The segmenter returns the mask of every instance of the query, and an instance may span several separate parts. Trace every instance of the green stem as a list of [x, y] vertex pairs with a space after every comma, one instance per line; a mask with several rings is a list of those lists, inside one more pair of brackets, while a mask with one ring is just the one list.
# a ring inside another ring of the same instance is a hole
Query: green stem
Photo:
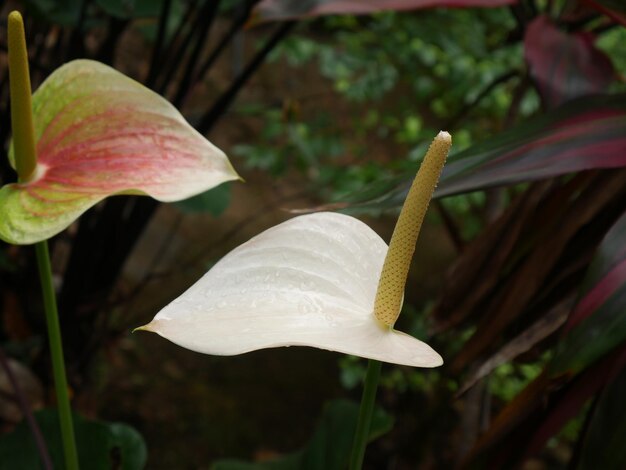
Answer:
[[[36, 153], [31, 100], [31, 88], [23, 20], [20, 12], [14, 11], [9, 14], [8, 23], [9, 74], [10, 82], [11, 111], [15, 165], [20, 183], [27, 182], [35, 172], [36, 164]], [[61, 334], [47, 242], [47, 240], [36, 244], [36, 253], [44, 303], [59, 416], [65, 459], [65, 468], [69, 470], [78, 470], [78, 462], [63, 354]]]
[[65, 468], [69, 470], [77, 470], [79, 467], [74, 435], [73, 424], [65, 368], [60, 326], [54, 289], [47, 240], [35, 244], [40, 279], [42, 288], [53, 370], [57, 402], [65, 459]]
[[366, 449], [375, 402], [376, 393], [382, 365], [381, 361], [369, 360], [365, 379], [364, 388], [361, 401], [358, 421], [349, 464], [349, 470], [361, 470]]

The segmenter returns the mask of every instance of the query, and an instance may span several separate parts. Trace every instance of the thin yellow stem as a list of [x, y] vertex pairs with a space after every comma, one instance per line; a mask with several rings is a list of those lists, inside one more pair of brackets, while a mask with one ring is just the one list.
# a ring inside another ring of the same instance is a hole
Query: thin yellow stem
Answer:
[[451, 145], [451, 136], [446, 132], [440, 132], [430, 146], [410, 189], [400, 214], [391, 239], [379, 282], [375, 303], [374, 313], [377, 319], [386, 326], [393, 327], [400, 313], [409, 269], [422, 223], [433, 193], [438, 181]]

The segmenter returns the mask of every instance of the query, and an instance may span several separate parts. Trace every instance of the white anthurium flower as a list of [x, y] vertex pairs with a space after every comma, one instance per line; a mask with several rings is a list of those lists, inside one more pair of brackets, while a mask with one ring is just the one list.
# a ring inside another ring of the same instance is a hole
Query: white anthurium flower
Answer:
[[212, 355], [236, 355], [260, 349], [284, 346], [310, 346], [397, 364], [420, 367], [436, 367], [443, 363], [442, 358], [428, 344], [392, 328], [401, 309], [406, 279], [419, 229], [451, 143], [450, 135], [442, 131], [433, 142], [416, 177], [401, 213], [389, 247], [374, 231], [361, 221], [343, 214], [323, 212], [299, 216], [267, 230], [230, 252], [194, 285], [157, 314], [153, 321], [139, 329], [153, 332], [185, 348]]

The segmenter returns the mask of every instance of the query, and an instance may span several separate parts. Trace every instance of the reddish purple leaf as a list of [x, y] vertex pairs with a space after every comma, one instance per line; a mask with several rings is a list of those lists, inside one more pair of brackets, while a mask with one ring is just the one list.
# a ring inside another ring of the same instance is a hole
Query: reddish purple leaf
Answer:
[[584, 32], [568, 33], [559, 29], [546, 15], [537, 18], [528, 26], [524, 40], [526, 61], [528, 62], [531, 74], [534, 79], [545, 102], [550, 107], [555, 107], [574, 98], [591, 94], [603, 92], [615, 77], [615, 72], [609, 57], [594, 46], [594, 39], [591, 34]]
[[[571, 330], [558, 346], [554, 356], [548, 367], [501, 411], [488, 430], [477, 443], [468, 461], [476, 458], [498, 447], [506, 449], [499, 457], [510, 461], [512, 457], [506, 444], [514, 442], [514, 453], [518, 450], [527, 457], [537, 454], [544, 446], [548, 439], [555, 435], [570, 419], [577, 415], [582, 407], [590, 398], [613, 380], [626, 365], [626, 316], [623, 309], [626, 304], [626, 273], [622, 273], [619, 283], [615, 278], [626, 258], [626, 212], [613, 225], [601, 243], [587, 274], [579, 307], [586, 304], [591, 314]], [[596, 287], [606, 282], [611, 277], [611, 287], [598, 296]], [[525, 428], [530, 431], [529, 424], [534, 432], [515, 432]], [[592, 302], [586, 300], [589, 295], [595, 298]]]
[[569, 331], [589, 316], [595, 311], [622, 286], [626, 284], [626, 214], [624, 214], [613, 226], [604, 238], [590, 267], [582, 295], [576, 307], [569, 317], [565, 330]]
[[622, 259], [612, 270], [595, 285], [592, 288], [582, 299], [578, 304], [570, 317], [565, 330], [569, 330], [574, 327], [596, 310], [621, 286], [626, 282], [626, 259]]
[[[451, 157], [443, 172], [435, 197], [442, 197], [494, 187], [539, 180], [584, 170], [626, 167], [626, 94], [581, 98], [521, 124]], [[335, 210], [349, 207], [352, 212], [401, 208], [413, 175], [408, 173], [403, 177], [398, 177], [392, 181], [375, 182], [360, 193], [354, 194], [347, 202], [314, 208], [314, 210]]]
[[624, 315], [624, 307], [626, 300], [626, 243], [626, 212], [613, 226], [604, 238], [588, 271], [583, 290], [583, 294], [571, 315], [565, 328], [567, 334], [559, 344], [550, 368], [553, 376], [577, 373], [619, 346], [626, 344], [626, 315]]
[[296, 0], [263, 0], [256, 6], [251, 15], [250, 23], [255, 24], [267, 21], [275, 21], [305, 18], [335, 14], [351, 14], [355, 15], [368, 14], [384, 11], [395, 10], [399, 11], [438, 7], [464, 8], [469, 7], [495, 7], [517, 3], [518, 0], [312, 0], [308, 1]]

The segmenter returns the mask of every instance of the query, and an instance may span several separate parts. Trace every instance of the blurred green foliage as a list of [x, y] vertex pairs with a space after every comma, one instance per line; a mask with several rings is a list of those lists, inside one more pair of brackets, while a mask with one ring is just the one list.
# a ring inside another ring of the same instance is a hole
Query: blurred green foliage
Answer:
[[623, 78], [619, 81], [614, 82], [612, 91], [617, 92], [626, 90], [626, 28], [616, 27], [599, 36], [597, 41], [596, 46], [610, 56], [617, 73]]
[[[83, 467], [98, 470], [117, 468], [124, 470], [138, 470], [145, 468], [147, 457], [147, 446], [140, 434], [131, 426], [119, 423], [108, 423], [88, 420], [75, 413], [73, 417], [76, 434], [79, 459]], [[0, 436], [0, 470], [30, 469], [41, 468], [38, 451], [27, 422], [21, 422], [11, 433]], [[46, 409], [35, 412], [35, 418], [47, 445], [54, 468], [65, 468], [59, 429], [59, 418], [56, 410]]]
[[[297, 470], [308, 469], [341, 470], [346, 468], [351, 449], [353, 437], [356, 427], [359, 410], [358, 404], [344, 400], [333, 400], [325, 406], [319, 423], [311, 439], [303, 448], [291, 454], [263, 462], [249, 463], [231, 459], [214, 462], [210, 470]], [[376, 407], [373, 413], [368, 442], [387, 433], [392, 429], [394, 418], [381, 409]]]
[[[317, 102], [305, 86], [294, 96], [286, 96], [280, 107], [248, 106], [239, 108], [239, 113], [262, 122], [258, 141], [233, 147], [232, 154], [242, 157], [247, 167], [266, 170], [277, 176], [294, 169], [302, 173], [310, 183], [312, 191], [325, 201], [341, 201], [374, 181], [382, 181], [408, 169], [416, 169], [432, 138], [441, 128], [454, 131], [453, 155], [499, 130], [510, 109], [512, 90], [522, 85], [518, 75], [524, 68], [521, 42], [509, 40], [510, 32], [516, 26], [513, 17], [507, 9], [441, 10], [419, 11], [413, 14], [386, 12], [367, 17], [332, 16], [304, 25], [273, 51], [271, 58], [274, 62], [282, 61], [296, 69], [309, 71], [313, 67], [321, 80], [329, 81], [343, 116], [348, 116], [349, 121], [340, 123], [327, 111], [309, 111], [309, 105]], [[444, 207], [460, 218], [463, 238], [469, 239], [484, 226], [476, 210], [484, 204], [483, 192], [445, 199]], [[536, 93], [531, 88], [525, 89], [517, 111], [519, 118], [537, 111], [539, 103]], [[381, 142], [384, 147], [372, 149], [369, 144], [373, 138]], [[306, 76], [307, 83], [313, 83], [317, 78]], [[488, 92], [477, 98], [488, 87]]]
[[505, 402], [509, 402], [516, 396], [533, 380], [540, 374], [548, 360], [550, 354], [546, 354], [544, 357], [532, 363], [525, 363], [519, 364], [507, 362], [497, 367], [490, 376], [489, 381], [489, 391], [496, 397]]
[[182, 201], [176, 202], [175, 205], [185, 213], [208, 213], [216, 217], [220, 215], [226, 210], [230, 203], [231, 199], [231, 183], [224, 183], [205, 192]]
[[[411, 148], [430, 139], [440, 125], [455, 117], [462, 107], [472, 102], [482, 90], [504, 73], [523, 69], [523, 58], [520, 42], [507, 40], [514, 25], [510, 12], [504, 9], [480, 10], [435, 10], [409, 14], [386, 12], [365, 19], [348, 16], [335, 16], [323, 20], [324, 37], [319, 40], [292, 34], [274, 53], [275, 58], [281, 57], [293, 66], [301, 66], [316, 59], [320, 75], [331, 81], [335, 91], [350, 103], [368, 103], [355, 126], [356, 131], [363, 130], [384, 137], [392, 136], [394, 140]], [[511, 85], [494, 89], [472, 112], [478, 119], [465, 122], [461, 133], [455, 133], [455, 151], [461, 150], [486, 131], [493, 131], [494, 122], [505, 116], [510, 100]], [[531, 99], [524, 109], [525, 114], [533, 111], [538, 101]], [[310, 33], [305, 28], [301, 34]]]

